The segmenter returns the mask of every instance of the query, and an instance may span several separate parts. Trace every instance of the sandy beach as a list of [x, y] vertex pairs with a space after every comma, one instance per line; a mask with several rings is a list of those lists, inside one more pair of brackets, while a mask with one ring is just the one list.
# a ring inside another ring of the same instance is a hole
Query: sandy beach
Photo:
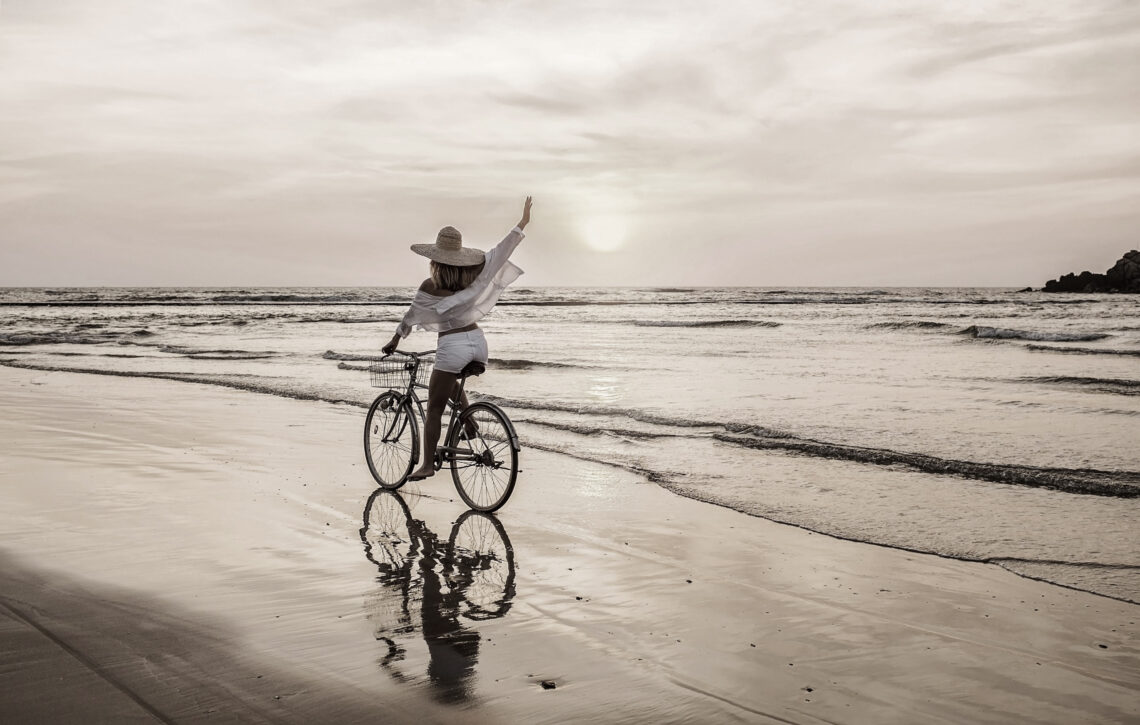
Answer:
[[[1136, 606], [1019, 577], [1000, 568], [839, 540], [676, 496], [629, 472], [552, 453], [524, 449], [519, 487], [497, 521], [473, 521], [499, 542], [500, 555], [465, 569], [449, 561], [452, 535], [473, 523], [445, 475], [377, 497], [360, 452], [361, 409], [194, 384], [3, 368], [0, 373], [3, 504], [0, 600], [0, 721], [7, 722], [793, 722], [797, 723], [974, 722], [1136, 722], [1140, 715], [1140, 652]], [[379, 518], [404, 515], [405, 507], [413, 567], [389, 566], [378, 548]]]

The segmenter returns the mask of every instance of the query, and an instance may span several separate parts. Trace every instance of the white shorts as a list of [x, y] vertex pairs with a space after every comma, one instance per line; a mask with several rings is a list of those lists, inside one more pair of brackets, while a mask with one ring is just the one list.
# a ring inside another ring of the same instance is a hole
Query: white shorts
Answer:
[[474, 360], [486, 364], [488, 360], [488, 348], [482, 329], [476, 329], [469, 331], [444, 335], [438, 339], [434, 366], [436, 370], [457, 374], [470, 362]]

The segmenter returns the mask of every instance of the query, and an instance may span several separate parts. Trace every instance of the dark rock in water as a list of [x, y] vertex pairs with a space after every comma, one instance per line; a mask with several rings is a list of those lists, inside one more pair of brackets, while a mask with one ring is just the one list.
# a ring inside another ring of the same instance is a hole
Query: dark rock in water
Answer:
[[1034, 292], [1035, 290], [1031, 287], [1027, 287], [1017, 291], [1019, 292], [1017, 293], [1023, 293]]
[[1072, 273], [1064, 275], [1057, 279], [1048, 281], [1042, 291], [1047, 292], [1110, 293], [1129, 293], [1140, 294], [1140, 251], [1130, 250], [1115, 265], [1104, 274], [1096, 274], [1086, 270], [1078, 275]]
[[1126, 254], [1111, 268], [1105, 274], [1110, 284], [1123, 291], [1140, 292], [1140, 251], [1132, 250]]
[[1043, 290], [1047, 292], [1100, 292], [1105, 285], [1106, 279], [1104, 275], [1095, 275], [1088, 271], [1084, 271], [1078, 275], [1071, 273], [1062, 276], [1056, 280], [1051, 280], [1047, 282]]
[[548, 690], [555, 689], [557, 684], [553, 681], [548, 680], [544, 680], [540, 682], [542, 689]]

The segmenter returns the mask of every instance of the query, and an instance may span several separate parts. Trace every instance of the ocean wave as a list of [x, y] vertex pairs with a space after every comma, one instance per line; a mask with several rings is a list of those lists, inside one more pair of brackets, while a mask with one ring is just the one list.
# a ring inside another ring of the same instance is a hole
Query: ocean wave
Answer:
[[[602, 436], [609, 436], [642, 440], [651, 440], [667, 438], [692, 438], [699, 437], [689, 433], [655, 432], [628, 428], [606, 427], [584, 424], [575, 424], [538, 418], [520, 418], [529, 424], [542, 426], [589, 437]], [[487, 395], [479, 398], [486, 399]]]
[[888, 321], [869, 324], [864, 326], [864, 329], [939, 329], [953, 326], [947, 323], [919, 320], [913, 321]]
[[22, 332], [0, 335], [0, 346], [54, 345], [59, 344], [104, 344], [118, 341], [123, 338], [123, 333], [113, 332], [46, 332]]
[[206, 349], [174, 345], [161, 345], [157, 347], [160, 352], [177, 355], [190, 359], [201, 360], [253, 360], [277, 357], [280, 353], [272, 351], [254, 351], [238, 349]]
[[1053, 489], [1073, 493], [1121, 497], [1140, 497], [1140, 472], [1050, 468], [967, 461], [942, 458], [931, 455], [841, 444], [798, 437], [788, 432], [750, 424], [673, 418], [632, 409], [550, 403], [485, 396], [489, 400], [504, 407], [586, 414], [609, 417], [625, 417], [641, 422], [676, 428], [704, 428], [711, 437], [724, 443], [756, 449], [782, 450], [815, 457], [886, 466], [904, 466], [928, 473], [954, 475], [992, 482]]
[[356, 365], [346, 362], [338, 362], [337, 368], [341, 370], [364, 371], [370, 370], [370, 366], [366, 365]]
[[549, 369], [549, 368], [564, 369], [594, 369], [596, 366], [559, 362], [550, 362], [536, 361], [524, 359], [501, 359], [491, 358], [489, 361], [491, 367], [495, 369], [501, 369], [522, 370], [538, 368]]
[[207, 298], [209, 302], [221, 304], [244, 303], [283, 303], [306, 304], [329, 304], [373, 302], [361, 294], [310, 294], [288, 293], [247, 293], [245, 294], [229, 294], [217, 295]]
[[769, 328], [780, 327], [782, 323], [772, 321], [758, 320], [730, 319], [726, 320], [675, 321], [669, 320], [635, 320], [623, 321], [623, 324], [631, 324], [635, 326], [644, 327], [682, 328], [710, 328], [733, 327], [764, 327]]
[[234, 353], [204, 353], [184, 354], [184, 357], [195, 360], [251, 360], [270, 359], [276, 357], [276, 354], [262, 354], [251, 352], [236, 352]]
[[370, 361], [381, 356], [381, 352], [366, 355], [364, 354], [340, 353], [328, 349], [321, 357], [326, 360], [345, 361]]
[[[1140, 565], [1106, 562], [1074, 561], [1012, 557], [990, 557], [979, 561], [998, 566], [1019, 576], [1060, 586], [1073, 590], [1090, 592], [1106, 597], [1140, 605], [1135, 586], [1129, 583], [1134, 582], [1140, 574]], [[1096, 578], [1092, 581], [1088, 581], [1090, 573]]]
[[962, 476], [968, 478], [1000, 483], [1052, 489], [1072, 493], [1129, 498], [1140, 497], [1140, 472], [1050, 468], [947, 459], [924, 454], [902, 452], [886, 449], [860, 447], [798, 438], [769, 439], [762, 437], [715, 434], [715, 438], [720, 441], [751, 448], [784, 450], [824, 458], [887, 466], [901, 465], [927, 473]]
[[[557, 362], [545, 362], [522, 359], [499, 359], [493, 358], [488, 361], [491, 369], [519, 370], [526, 370], [538, 368], [545, 369], [592, 369], [596, 366]], [[367, 366], [348, 365], [344, 362], [367, 362], [379, 357], [379, 354], [373, 355], [365, 355], [349, 353], [342, 353], [329, 350], [322, 355], [322, 359], [341, 361], [337, 369], [350, 370], [368, 370]]]
[[[813, 304], [888, 307], [905, 306], [917, 303], [942, 306], [962, 306], [1023, 305], [1027, 302], [998, 297], [981, 299], [966, 297], [951, 298], [913, 297], [896, 293], [851, 293], [804, 290], [775, 291], [728, 299], [722, 289], [688, 294], [657, 292], [654, 299], [637, 298], [633, 296], [599, 299], [597, 294], [585, 293], [581, 296], [543, 296], [542, 292], [514, 293], [498, 302], [498, 306], [551, 307], [665, 306], [718, 304], [725, 305], [809, 305]], [[108, 297], [90, 296], [61, 299], [0, 299], [0, 307], [35, 308], [139, 307], [288, 306], [331, 306], [406, 307], [413, 294], [405, 293], [381, 296], [278, 294], [198, 296], [163, 295], [132, 297], [114, 296]], [[1033, 300], [1034, 305], [1043, 306], [1097, 304], [1097, 299]]]
[[1133, 396], [1140, 395], [1140, 380], [1075, 376], [1038, 376], [1017, 379], [1021, 382], [1055, 385], [1075, 386], [1094, 391]]
[[5, 350], [1, 355], [28, 355], [58, 357], [105, 358], [128, 359], [137, 359], [151, 357], [146, 355], [137, 354], [94, 352], [84, 352], [62, 351], [53, 350], [45, 351], [13, 350]]
[[[1135, 577], [1140, 571], [1140, 566], [1109, 561], [1064, 560], [997, 555], [973, 554], [967, 550], [927, 546], [920, 542], [910, 544], [873, 535], [858, 534], [829, 522], [788, 514], [778, 507], [766, 506], [726, 495], [715, 487], [692, 486], [689, 472], [653, 469], [611, 453], [594, 454], [577, 446], [524, 439], [524, 446], [620, 469], [641, 476], [675, 494], [698, 501], [731, 509], [752, 516], [826, 535], [835, 538], [951, 559], [996, 565], [1020, 576], [1128, 602], [1137, 602]], [[589, 436], [605, 435], [607, 431], [600, 431], [593, 427], [555, 424], [559, 428]], [[648, 438], [644, 432], [614, 429], [611, 434], [632, 438]], [[1101, 572], [1114, 571], [1131, 578], [1125, 581], [1105, 580]], [[527, 425], [550, 425], [549, 421], [524, 420]]]
[[555, 401], [536, 401], [491, 395], [483, 395], [480, 399], [495, 403], [503, 407], [555, 412], [561, 412], [609, 417], [624, 417], [643, 423], [678, 428], [711, 429], [722, 429], [732, 432], [745, 433], [775, 437], [790, 436], [791, 434], [767, 427], [750, 424], [702, 420], [690, 418], [678, 418], [657, 414], [634, 408], [627, 408], [589, 404], [577, 404]]
[[1032, 341], [1063, 342], [1087, 342], [1105, 339], [1112, 336], [1106, 333], [1075, 333], [1041, 332], [973, 325], [961, 330], [961, 334], [986, 339], [1012, 339]]
[[1032, 351], [1055, 352], [1073, 354], [1098, 355], [1140, 356], [1140, 350], [1101, 349], [1097, 348], [1077, 347], [1062, 347], [1047, 345], [1030, 344], [1025, 346], [1025, 348]]
[[297, 317], [286, 321], [290, 323], [327, 323], [350, 324], [391, 323], [395, 323], [399, 322], [401, 318], [395, 317], [374, 317], [376, 316], [364, 317], [330, 316], [318, 317]]

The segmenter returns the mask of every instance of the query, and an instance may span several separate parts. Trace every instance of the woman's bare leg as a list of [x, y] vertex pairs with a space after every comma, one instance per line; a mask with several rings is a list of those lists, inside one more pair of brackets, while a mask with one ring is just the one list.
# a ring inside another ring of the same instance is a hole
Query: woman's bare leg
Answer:
[[420, 467], [409, 476], [409, 480], [418, 480], [430, 477], [435, 474], [434, 457], [440, 436], [442, 415], [446, 408], [447, 400], [454, 392], [458, 376], [454, 373], [434, 370], [429, 381], [427, 407], [425, 412], [424, 439], [424, 452]]

